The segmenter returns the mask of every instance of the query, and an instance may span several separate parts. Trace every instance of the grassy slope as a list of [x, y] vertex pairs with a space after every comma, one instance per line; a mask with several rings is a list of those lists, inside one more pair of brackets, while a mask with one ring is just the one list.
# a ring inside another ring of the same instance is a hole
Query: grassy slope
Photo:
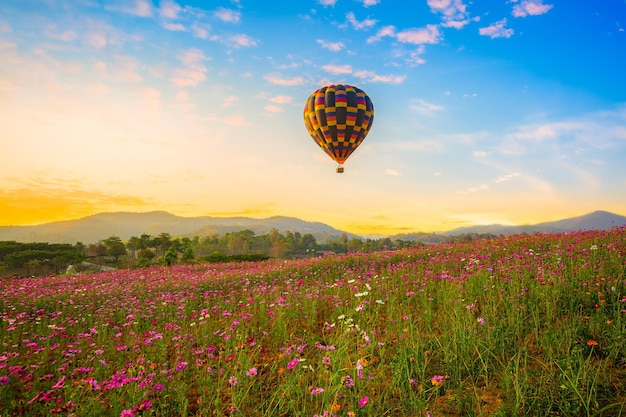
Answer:
[[351, 416], [558, 415], [563, 416], [626, 415], [626, 362], [626, 228], [603, 232], [504, 237], [494, 240], [416, 248], [397, 252], [358, 254], [310, 260], [139, 269], [89, 275], [4, 280], [0, 282], [0, 415], [140, 415]]

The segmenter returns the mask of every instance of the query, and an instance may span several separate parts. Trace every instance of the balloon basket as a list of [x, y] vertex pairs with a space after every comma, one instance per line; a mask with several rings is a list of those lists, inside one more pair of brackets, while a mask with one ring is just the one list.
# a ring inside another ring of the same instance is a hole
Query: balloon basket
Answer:
[[336, 168], [336, 173], [344, 173], [344, 167], [340, 166]]

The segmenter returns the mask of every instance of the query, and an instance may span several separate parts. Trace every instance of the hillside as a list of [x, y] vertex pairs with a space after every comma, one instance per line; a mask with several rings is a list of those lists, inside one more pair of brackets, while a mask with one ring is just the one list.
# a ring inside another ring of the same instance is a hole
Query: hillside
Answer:
[[[98, 214], [74, 220], [56, 222], [33, 226], [0, 226], [0, 241], [13, 240], [19, 242], [29, 242], [70, 243], [82, 242], [86, 244], [94, 243], [112, 236], [117, 236], [124, 240], [143, 234], [154, 236], [164, 232], [176, 237], [210, 236], [216, 234], [221, 236], [227, 233], [249, 229], [257, 235], [265, 234], [275, 228], [282, 234], [287, 231], [312, 234], [319, 243], [325, 243], [330, 239], [336, 239], [345, 233], [349, 238], [360, 237], [319, 222], [312, 222], [290, 217], [276, 216], [260, 219], [244, 217], [232, 217], [224, 218], [207, 216], [195, 217], [181, 217], [162, 211], [140, 213], [120, 212]], [[597, 211], [581, 216], [536, 224], [519, 226], [487, 225], [464, 227], [437, 233], [411, 233], [389, 236], [392, 240], [416, 241], [427, 243], [436, 243], [444, 241], [449, 237], [465, 234], [491, 234], [495, 235], [527, 233], [552, 233], [582, 230], [603, 230], [626, 225], [626, 217], [605, 211]]]
[[143, 234], [154, 236], [164, 232], [176, 237], [206, 236], [216, 234], [223, 235], [227, 233], [248, 229], [259, 235], [266, 234], [275, 227], [281, 234], [287, 231], [312, 234], [320, 244], [338, 238], [345, 233], [351, 238], [356, 236], [331, 227], [323, 223], [304, 221], [296, 218], [277, 216], [261, 219], [242, 217], [221, 218], [208, 216], [196, 217], [183, 217], [160, 211], [137, 213], [125, 212], [101, 213], [74, 220], [55, 222], [32, 226], [0, 226], [0, 240], [13, 240], [19, 242], [32, 242], [37, 241], [55, 243], [71, 243], [82, 242], [86, 244], [94, 243], [111, 236], [117, 236], [124, 240]]
[[619, 215], [604, 211], [596, 211], [588, 214], [570, 218], [547, 222], [540, 223], [533, 225], [512, 226], [498, 225], [484, 225], [458, 228], [441, 234], [452, 236], [468, 233], [488, 233], [496, 235], [528, 233], [553, 233], [568, 232], [582, 230], [607, 230], [612, 228], [626, 225], [626, 216]]

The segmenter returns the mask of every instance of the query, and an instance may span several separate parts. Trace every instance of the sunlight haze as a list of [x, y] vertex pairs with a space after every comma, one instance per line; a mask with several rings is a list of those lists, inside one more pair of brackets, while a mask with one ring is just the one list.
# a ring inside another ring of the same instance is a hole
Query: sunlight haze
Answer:
[[[0, 225], [27, 225], [79, 218], [101, 212], [163, 210], [181, 216], [255, 217], [286, 216], [320, 222], [363, 236], [439, 231], [479, 224], [531, 224], [606, 210], [626, 216], [626, 1], [501, 0], [495, 1], [427, 0], [408, 2], [393, 0], [212, 1], [134, 0], [6, 0], [0, 6]], [[335, 173], [336, 164], [312, 140], [303, 123], [304, 103], [313, 91], [328, 84], [350, 84], [366, 91], [375, 107], [375, 119], [368, 137], [346, 162], [344, 174]]]

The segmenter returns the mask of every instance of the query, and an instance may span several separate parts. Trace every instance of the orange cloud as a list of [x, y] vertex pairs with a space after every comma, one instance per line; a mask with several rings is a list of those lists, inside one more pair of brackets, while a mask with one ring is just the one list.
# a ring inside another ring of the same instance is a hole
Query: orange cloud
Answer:
[[97, 191], [75, 190], [69, 190], [61, 188], [23, 188], [8, 190], [0, 190], [0, 225], [28, 225], [74, 219], [106, 211], [134, 210], [154, 206], [153, 202], [137, 197], [125, 195], [113, 195]]

